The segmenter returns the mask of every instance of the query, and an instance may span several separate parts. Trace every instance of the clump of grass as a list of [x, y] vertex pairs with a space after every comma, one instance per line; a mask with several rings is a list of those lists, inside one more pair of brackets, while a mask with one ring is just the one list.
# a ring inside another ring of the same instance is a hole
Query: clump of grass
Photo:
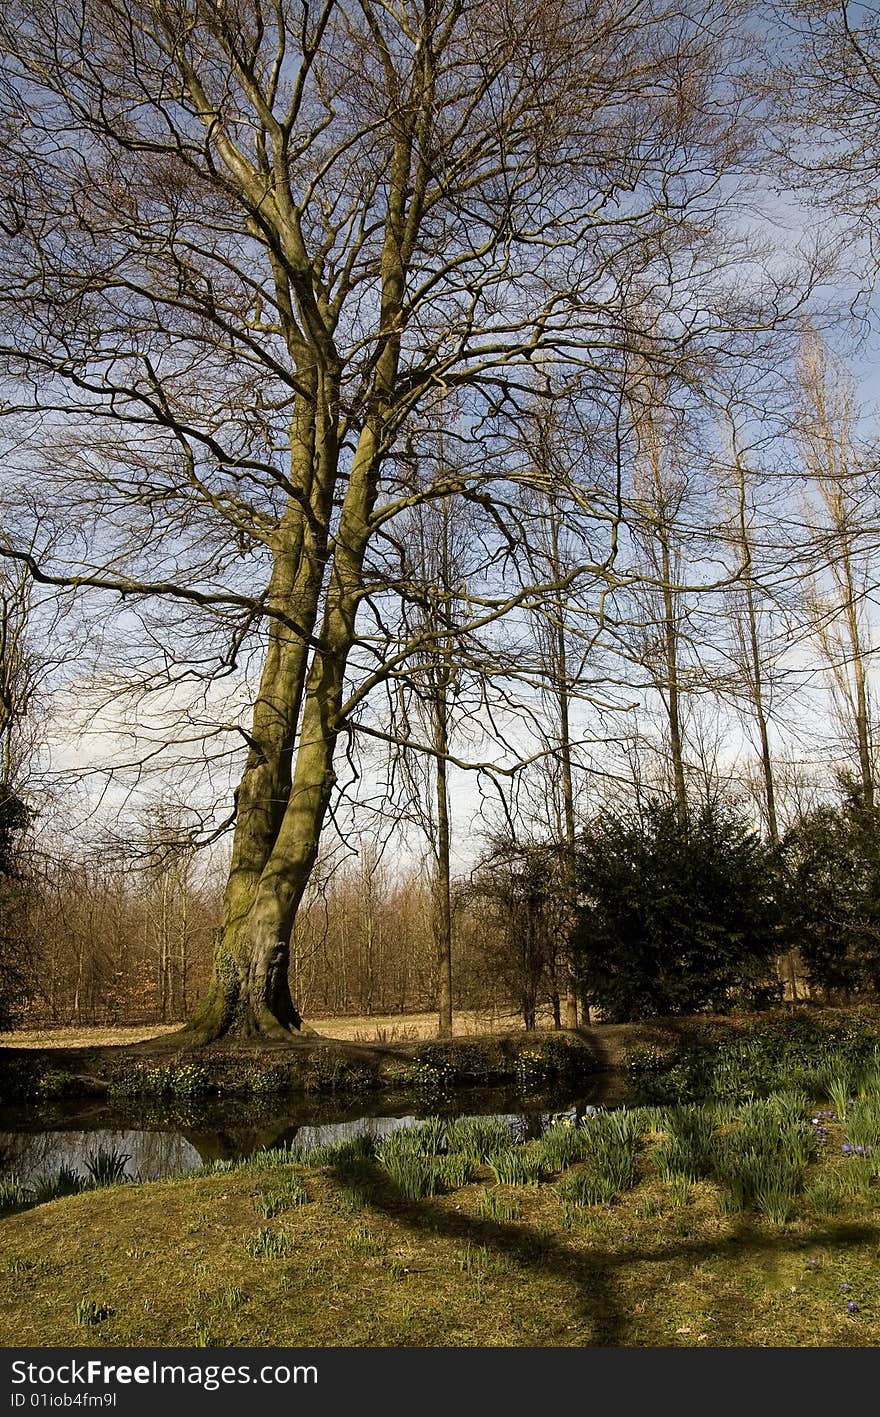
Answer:
[[438, 1181], [443, 1189], [457, 1190], [472, 1180], [477, 1164], [472, 1156], [464, 1152], [456, 1152], [434, 1158]]
[[667, 1114], [668, 1108], [652, 1105], [646, 1105], [631, 1110], [638, 1113], [642, 1120], [643, 1132], [652, 1133], [660, 1133], [666, 1129]]
[[434, 1116], [425, 1119], [415, 1127], [404, 1129], [413, 1134], [412, 1141], [422, 1149], [426, 1155], [438, 1155], [447, 1148], [447, 1126], [445, 1118]]
[[673, 1205], [678, 1208], [686, 1207], [690, 1200], [691, 1182], [687, 1175], [673, 1175], [669, 1182], [669, 1195]]
[[514, 1186], [538, 1185], [547, 1173], [547, 1166], [541, 1142], [516, 1146], [493, 1153], [487, 1159], [499, 1184]]
[[784, 1213], [787, 1220], [795, 1196], [803, 1187], [804, 1171], [814, 1145], [808, 1124], [795, 1121], [780, 1125], [774, 1118], [773, 1109], [765, 1102], [749, 1104], [741, 1110], [741, 1125], [720, 1139], [715, 1168], [723, 1192], [722, 1209], [727, 1213], [735, 1213], [752, 1206], [772, 1220]]
[[856, 1156], [850, 1156], [839, 1173], [839, 1188], [845, 1201], [871, 1196], [875, 1189], [875, 1175], [874, 1168], [870, 1161], [866, 1164], [864, 1159]]
[[91, 1326], [100, 1324], [113, 1316], [115, 1311], [107, 1304], [83, 1297], [76, 1306], [76, 1323], [81, 1326]]
[[486, 1160], [488, 1156], [513, 1146], [514, 1142], [509, 1125], [503, 1119], [488, 1117], [461, 1117], [446, 1120], [446, 1145], [449, 1153], [463, 1152], [473, 1157], [477, 1163]]
[[786, 1188], [785, 1180], [782, 1186], [771, 1185], [766, 1188], [758, 1189], [755, 1194], [756, 1209], [774, 1224], [781, 1226], [787, 1223], [793, 1214], [795, 1192], [793, 1188]]
[[30, 1189], [21, 1184], [17, 1178], [13, 1176], [0, 1180], [0, 1215], [25, 1207], [31, 1203], [31, 1193]]
[[839, 1121], [846, 1122], [851, 1098], [856, 1085], [854, 1075], [850, 1069], [845, 1072], [839, 1072], [823, 1077], [824, 1089]]
[[614, 1179], [590, 1167], [581, 1167], [562, 1179], [557, 1186], [557, 1192], [565, 1205], [590, 1206], [601, 1204], [609, 1204], [619, 1192]]
[[847, 1198], [844, 1193], [839, 1174], [835, 1172], [820, 1174], [811, 1180], [805, 1189], [805, 1200], [810, 1209], [816, 1216], [824, 1219], [838, 1215]]
[[589, 1149], [590, 1140], [586, 1126], [576, 1126], [562, 1122], [554, 1124], [546, 1130], [541, 1140], [541, 1147], [548, 1172], [559, 1172], [580, 1161]]
[[578, 1205], [606, 1204], [636, 1185], [636, 1148], [645, 1126], [645, 1119], [642, 1109], [618, 1109], [594, 1115], [584, 1125], [584, 1163], [572, 1176], [560, 1182], [558, 1189], [563, 1200]]
[[357, 1172], [372, 1162], [376, 1155], [377, 1149], [373, 1138], [364, 1133], [338, 1142], [310, 1148], [293, 1148], [282, 1153], [285, 1163], [295, 1162], [306, 1167], [317, 1169], [332, 1168], [340, 1172]]
[[715, 1133], [713, 1114], [708, 1109], [698, 1105], [685, 1105], [668, 1111], [664, 1122], [670, 1136], [654, 1153], [654, 1163], [660, 1176], [667, 1180], [679, 1175], [691, 1183], [709, 1175], [712, 1167]]
[[88, 1183], [80, 1174], [65, 1163], [63, 1163], [53, 1175], [39, 1178], [31, 1186], [31, 1202], [37, 1205], [47, 1203], [62, 1197], [77, 1194], [87, 1188]]
[[343, 1238], [345, 1245], [355, 1253], [366, 1258], [379, 1258], [385, 1254], [387, 1247], [386, 1242], [369, 1229], [366, 1225], [359, 1225]]
[[300, 1160], [300, 1155], [296, 1148], [277, 1147], [259, 1149], [249, 1156], [236, 1160], [219, 1162], [214, 1164], [222, 1171], [236, 1170], [251, 1171], [273, 1170], [281, 1166], [288, 1166], [294, 1161]]
[[309, 1199], [308, 1191], [297, 1178], [291, 1176], [275, 1187], [258, 1191], [253, 1198], [256, 1211], [265, 1219], [270, 1219], [293, 1207], [307, 1203]]
[[497, 1254], [485, 1246], [468, 1242], [459, 1259], [459, 1267], [462, 1272], [472, 1277], [484, 1277], [488, 1275], [500, 1275], [508, 1273], [511, 1268], [511, 1262], [506, 1256]]
[[334, 1191], [331, 1203], [335, 1210], [344, 1214], [351, 1214], [360, 1212], [365, 1208], [366, 1200], [362, 1191], [355, 1186], [341, 1185]]
[[92, 1184], [97, 1187], [112, 1185], [124, 1179], [126, 1174], [126, 1168], [131, 1156], [115, 1148], [101, 1145], [87, 1154], [85, 1165]]
[[766, 1100], [766, 1109], [769, 1114], [776, 1117], [782, 1125], [798, 1122], [802, 1122], [809, 1106], [809, 1099], [805, 1090], [797, 1088], [782, 1088], [771, 1093]]
[[662, 1201], [657, 1195], [647, 1192], [638, 1198], [637, 1205], [637, 1214], [642, 1219], [652, 1219], [662, 1213], [663, 1207]]
[[644, 1132], [646, 1125], [647, 1108], [627, 1108], [622, 1107], [597, 1113], [582, 1123], [586, 1136], [594, 1138], [598, 1145], [618, 1146], [633, 1149]]
[[38, 1268], [38, 1262], [28, 1257], [16, 1256], [12, 1256], [6, 1261], [5, 1268], [8, 1273], [21, 1274], [28, 1273]]
[[854, 1148], [855, 1153], [876, 1161], [880, 1159], [880, 1094], [869, 1092], [858, 1097], [848, 1109], [844, 1130], [847, 1142]]
[[446, 1150], [446, 1133], [443, 1119], [435, 1117], [413, 1126], [396, 1129], [383, 1138], [376, 1148], [376, 1154], [386, 1154], [391, 1150], [397, 1150], [411, 1154], [432, 1158], [437, 1156]]
[[481, 1217], [507, 1223], [518, 1220], [522, 1213], [522, 1208], [518, 1199], [508, 1193], [493, 1188], [484, 1191], [479, 1200], [478, 1207], [478, 1212]]
[[873, 1096], [880, 1098], [880, 1048], [878, 1048], [870, 1060], [860, 1072], [857, 1083], [857, 1096], [861, 1098]]
[[283, 1232], [264, 1227], [245, 1241], [245, 1248], [251, 1257], [259, 1259], [276, 1259], [286, 1257], [291, 1252], [291, 1244], [289, 1239]]
[[229, 1312], [234, 1312], [247, 1302], [248, 1297], [239, 1286], [229, 1286], [219, 1292], [217, 1301], [220, 1307]]
[[423, 1145], [423, 1139], [417, 1128], [395, 1131], [383, 1140], [377, 1149], [377, 1159], [392, 1178], [404, 1197], [409, 1200], [416, 1200], [436, 1194], [445, 1188], [446, 1182], [439, 1164], [440, 1158], [433, 1154], [426, 1154]]

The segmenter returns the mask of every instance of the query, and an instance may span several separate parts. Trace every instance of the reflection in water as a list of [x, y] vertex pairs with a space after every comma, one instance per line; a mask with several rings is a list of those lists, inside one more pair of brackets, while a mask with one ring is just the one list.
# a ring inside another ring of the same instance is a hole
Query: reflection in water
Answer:
[[[55, 1173], [62, 1164], [87, 1176], [89, 1157], [101, 1148], [126, 1155], [125, 1175], [135, 1180], [157, 1180], [196, 1169], [211, 1161], [239, 1159], [265, 1147], [316, 1147], [363, 1134], [379, 1139], [395, 1129], [416, 1124], [420, 1117], [410, 1110], [402, 1115], [345, 1115], [343, 1103], [325, 1120], [281, 1101], [277, 1104], [213, 1103], [151, 1112], [91, 1104], [80, 1109], [45, 1109], [38, 1114], [24, 1109], [0, 1109], [0, 1177], [16, 1176], [24, 1185]], [[582, 1115], [595, 1101], [618, 1101], [593, 1089], [589, 1098], [521, 1099], [508, 1092], [484, 1091], [433, 1104], [433, 1110], [463, 1115], [504, 1117], [519, 1139], [540, 1136], [552, 1115]], [[348, 1112], [370, 1105], [362, 1100]], [[422, 1116], [431, 1111], [431, 1103], [426, 1103]]]
[[89, 1156], [102, 1148], [127, 1155], [125, 1174], [134, 1179], [154, 1180], [198, 1168], [202, 1161], [196, 1148], [177, 1132], [95, 1129], [85, 1131], [52, 1131], [28, 1133], [0, 1133], [0, 1148], [4, 1152], [5, 1173], [16, 1175], [21, 1182], [27, 1183], [52, 1174], [63, 1164], [86, 1176]]

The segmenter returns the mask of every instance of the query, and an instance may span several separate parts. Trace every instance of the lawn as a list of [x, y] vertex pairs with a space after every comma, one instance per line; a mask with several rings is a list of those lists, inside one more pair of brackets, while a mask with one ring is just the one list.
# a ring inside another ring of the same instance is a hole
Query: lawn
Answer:
[[846, 1138], [873, 1135], [880, 1113], [876, 1076], [848, 1112], [785, 1093], [744, 1107], [639, 1109], [587, 1119], [567, 1134], [558, 1125], [549, 1140], [513, 1145], [472, 1129], [486, 1124], [430, 1122], [377, 1154], [350, 1144], [297, 1158], [270, 1152], [225, 1169], [160, 1183], [112, 1185], [9, 1213], [0, 1222], [0, 1337], [5, 1345], [431, 1346], [440, 1345], [856, 1346], [880, 1343], [880, 1169], [871, 1145]]

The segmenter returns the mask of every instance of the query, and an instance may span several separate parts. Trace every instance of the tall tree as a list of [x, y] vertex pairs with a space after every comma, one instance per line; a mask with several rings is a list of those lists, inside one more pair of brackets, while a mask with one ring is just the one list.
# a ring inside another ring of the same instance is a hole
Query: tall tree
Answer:
[[812, 555], [816, 579], [808, 606], [814, 632], [831, 674], [832, 691], [843, 733], [855, 761], [855, 772], [862, 801], [869, 812], [873, 810], [875, 793], [874, 729], [868, 670], [871, 641], [866, 616], [868, 594], [874, 580], [873, 551], [872, 513], [875, 501], [872, 472], [864, 465], [864, 456], [857, 444], [853, 382], [815, 335], [805, 336], [800, 371], [802, 397], [798, 432], [801, 454], [817, 500], [819, 516], [815, 519]]
[[[736, 24], [723, 1], [636, 0], [632, 7], [484, 0], [323, 1], [285, 0], [11, 0], [0, 23], [4, 93], [3, 342], [21, 478], [69, 516], [69, 535], [52, 557], [38, 562], [14, 539], [4, 546], [46, 581], [125, 598], [118, 625], [147, 631], [141, 658], [145, 681], [183, 684], [246, 667], [258, 671], [250, 718], [230, 730], [248, 749], [235, 800], [233, 854], [211, 988], [192, 1025], [201, 1039], [232, 1030], [285, 1035], [302, 1023], [288, 986], [289, 937], [335, 789], [334, 750], [355, 709], [390, 670], [357, 630], [365, 604], [387, 582], [380, 552], [391, 524], [417, 500], [468, 496], [503, 524], [497, 493], [512, 470], [485, 453], [540, 351], [590, 370], [598, 388], [626, 345], [639, 300], [675, 313], [652, 331], [650, 357], [667, 367], [736, 324], [731, 271], [738, 258], [731, 184], [720, 181], [741, 152], [740, 109], [729, 80], [742, 63]], [[464, 430], [481, 451], [460, 477], [413, 492], [391, 455], [439, 388], [459, 392]], [[501, 574], [478, 615], [494, 618], [542, 590], [506, 584]], [[750, 330], [762, 321], [753, 281], [744, 292]]]

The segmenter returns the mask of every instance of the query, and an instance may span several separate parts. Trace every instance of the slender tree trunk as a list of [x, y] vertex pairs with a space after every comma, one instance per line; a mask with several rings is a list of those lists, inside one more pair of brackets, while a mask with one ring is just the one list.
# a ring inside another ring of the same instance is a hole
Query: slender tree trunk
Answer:
[[[558, 626], [559, 689], [560, 762], [561, 776], [564, 837], [564, 868], [567, 903], [573, 908], [576, 892], [575, 877], [576, 827], [572, 768], [566, 646], [563, 626]], [[562, 1027], [575, 1030], [578, 1026], [578, 998], [574, 978], [574, 963], [567, 939], [562, 953], [564, 976], [562, 992]], [[589, 1003], [584, 1003], [585, 1022], [589, 1023], [590, 1017]]]
[[179, 1012], [178, 1017], [185, 1018], [187, 1011], [189, 933], [189, 874], [188, 869], [182, 880], [178, 960]]
[[375, 858], [369, 853], [367, 860], [362, 857], [363, 913], [366, 917], [365, 946], [365, 978], [362, 993], [366, 1016], [372, 1016], [374, 1009], [374, 962], [375, 928], [373, 882]]
[[[571, 744], [570, 705], [567, 650], [565, 630], [564, 606], [561, 595], [556, 594], [554, 674], [558, 713], [559, 742], [558, 749], [562, 802], [563, 887], [568, 908], [573, 910], [576, 893], [575, 874], [576, 829]], [[555, 1026], [575, 1030], [578, 1026], [578, 997], [575, 985], [574, 962], [568, 937], [569, 928], [566, 924], [564, 943], [560, 951], [563, 973], [562, 989], [553, 1002]], [[557, 581], [561, 579], [562, 571], [559, 541], [559, 525], [556, 505], [551, 497], [549, 504], [551, 543], [551, 573]], [[590, 1022], [589, 1004], [585, 1004], [585, 1021]]]
[[680, 712], [680, 699], [678, 653], [678, 627], [676, 615], [675, 597], [671, 582], [671, 558], [668, 540], [664, 529], [661, 535], [661, 560], [663, 584], [664, 630], [666, 681], [665, 685], [675, 806], [680, 820], [685, 821], [687, 814], [687, 791], [684, 764]]
[[864, 650], [856, 606], [856, 591], [852, 569], [848, 534], [841, 538], [843, 544], [842, 573], [846, 599], [846, 620], [852, 659], [854, 687], [854, 712], [863, 804], [867, 812], [874, 812], [874, 780], [872, 734], [866, 677]]
[[436, 765], [435, 789], [436, 793], [437, 827], [434, 922], [437, 968], [438, 1037], [445, 1038], [452, 1037], [452, 920], [450, 878], [450, 827], [447, 776], [449, 743], [445, 686], [434, 702]]
[[[763, 782], [768, 841], [775, 850], [779, 844], [779, 830], [773, 764], [770, 747], [769, 724], [764, 692], [764, 667], [761, 652], [758, 617], [752, 573], [752, 547], [746, 515], [746, 497], [745, 470], [736, 458], [739, 510], [739, 549], [744, 568], [743, 579], [745, 594], [749, 690], [759, 737], [759, 757]], [[777, 961], [780, 979], [787, 979], [792, 1002], [797, 1002], [799, 996], [796, 952], [788, 949]]]

